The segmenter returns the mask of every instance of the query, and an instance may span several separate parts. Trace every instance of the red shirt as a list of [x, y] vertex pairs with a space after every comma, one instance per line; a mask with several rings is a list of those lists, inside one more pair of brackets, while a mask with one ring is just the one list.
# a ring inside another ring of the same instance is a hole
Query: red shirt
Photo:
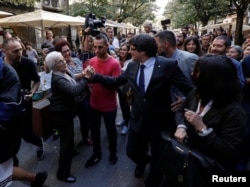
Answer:
[[[90, 96], [90, 106], [93, 108], [102, 112], [108, 112], [113, 111], [117, 109], [116, 88], [110, 87], [97, 83], [93, 83], [89, 86], [92, 88], [92, 92]], [[89, 61], [89, 65], [93, 66], [95, 70], [96, 73], [108, 76], [116, 77], [120, 75], [121, 74], [121, 70], [120, 63], [114, 58], [110, 56], [106, 61], [102, 61], [100, 60], [96, 57], [91, 58]]]

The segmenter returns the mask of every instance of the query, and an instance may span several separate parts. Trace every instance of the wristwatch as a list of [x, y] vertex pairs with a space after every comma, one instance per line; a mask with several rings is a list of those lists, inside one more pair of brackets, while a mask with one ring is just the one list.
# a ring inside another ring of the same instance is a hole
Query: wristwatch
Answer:
[[205, 136], [212, 132], [214, 130], [211, 128], [204, 127], [206, 128], [200, 129], [202, 130], [198, 132], [198, 135], [201, 136]]

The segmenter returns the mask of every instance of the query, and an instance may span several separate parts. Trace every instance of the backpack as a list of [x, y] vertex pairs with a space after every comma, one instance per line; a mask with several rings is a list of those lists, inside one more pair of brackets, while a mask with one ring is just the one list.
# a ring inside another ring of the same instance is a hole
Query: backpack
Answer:
[[[4, 85], [4, 81], [6, 80], [4, 76], [3, 67], [4, 65], [2, 60], [0, 60], [0, 129], [3, 130], [9, 127], [8, 126], [8, 125], [13, 119], [18, 118], [24, 115], [25, 108], [24, 107], [24, 99], [21, 93], [21, 88], [19, 92], [19, 85], [20, 84], [16, 83], [12, 85]], [[7, 96], [15, 93], [20, 94], [16, 97], [18, 97], [18, 101], [17, 102], [9, 100], [9, 99], [5, 97]], [[17, 90], [14, 93], [13, 92], [13, 90]]]
[[0, 57], [0, 152], [1, 150], [0, 159], [0, 163], [4, 162], [15, 155], [18, 151], [20, 146], [21, 140], [21, 130], [23, 126], [23, 121], [25, 109], [24, 106], [24, 99], [21, 92], [21, 87], [20, 82], [18, 76], [16, 72], [10, 65], [3, 62]]

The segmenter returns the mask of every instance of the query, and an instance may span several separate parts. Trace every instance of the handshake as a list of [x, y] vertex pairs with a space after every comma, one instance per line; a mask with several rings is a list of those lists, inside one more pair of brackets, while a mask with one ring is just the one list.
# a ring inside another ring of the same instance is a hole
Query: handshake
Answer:
[[93, 66], [88, 65], [82, 72], [83, 76], [88, 79], [91, 80], [95, 74], [95, 68], [94, 70]]

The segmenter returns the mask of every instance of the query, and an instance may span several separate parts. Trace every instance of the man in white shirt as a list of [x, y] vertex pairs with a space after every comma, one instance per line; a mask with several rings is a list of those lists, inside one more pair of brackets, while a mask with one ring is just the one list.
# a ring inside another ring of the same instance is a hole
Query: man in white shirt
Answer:
[[111, 27], [107, 27], [106, 29], [106, 33], [108, 37], [108, 39], [112, 41], [112, 43], [110, 42], [111, 45], [115, 48], [116, 52], [118, 51], [119, 47], [120, 46], [119, 41], [114, 35], [113, 28]]
[[32, 43], [31, 42], [27, 42], [25, 46], [26, 47], [26, 51], [25, 51], [28, 58], [32, 60], [37, 64], [38, 53], [37, 52], [32, 46]]

